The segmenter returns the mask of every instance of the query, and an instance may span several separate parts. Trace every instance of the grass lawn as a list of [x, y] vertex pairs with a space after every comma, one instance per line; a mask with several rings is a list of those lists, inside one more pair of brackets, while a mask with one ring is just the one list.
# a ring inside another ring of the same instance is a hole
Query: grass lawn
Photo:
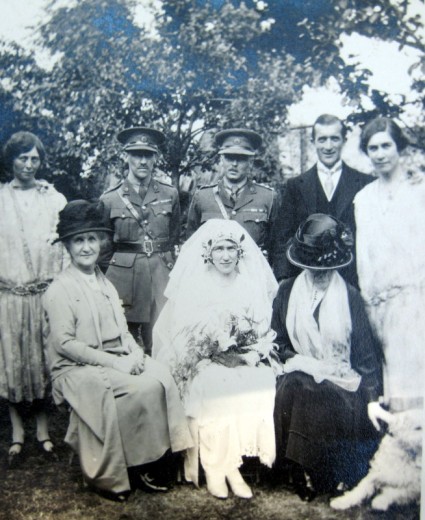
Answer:
[[45, 460], [34, 440], [34, 428], [32, 421], [28, 421], [28, 433], [25, 448], [25, 458], [21, 467], [13, 470], [7, 469], [7, 453], [11, 433], [6, 404], [0, 400], [0, 520], [72, 520], [76, 519], [93, 520], [227, 520], [300, 520], [341, 519], [364, 520], [368, 519], [415, 520], [419, 518], [418, 507], [393, 508], [385, 513], [372, 512], [366, 505], [346, 512], [333, 511], [328, 504], [328, 496], [319, 497], [309, 504], [302, 502], [290, 489], [274, 488], [260, 484], [253, 486], [254, 497], [250, 501], [232, 497], [226, 500], [216, 499], [209, 495], [205, 487], [196, 489], [190, 485], [177, 485], [167, 494], [148, 494], [137, 490], [126, 503], [120, 504], [105, 499], [83, 488], [81, 476], [77, 460], [69, 463], [70, 450], [63, 442], [68, 417], [52, 407], [51, 432], [58, 449], [59, 461], [50, 463]]

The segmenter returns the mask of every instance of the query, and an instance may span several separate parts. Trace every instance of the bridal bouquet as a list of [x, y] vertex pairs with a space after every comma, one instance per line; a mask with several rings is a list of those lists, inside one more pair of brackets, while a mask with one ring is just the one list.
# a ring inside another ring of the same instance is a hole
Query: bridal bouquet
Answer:
[[221, 313], [220, 316], [212, 317], [207, 322], [197, 323], [190, 327], [185, 327], [179, 334], [181, 343], [184, 347], [184, 353], [177, 361], [172, 371], [181, 395], [185, 393], [187, 386], [199, 372], [202, 367], [210, 363], [215, 363], [231, 368], [241, 366], [257, 366], [261, 363], [274, 367], [279, 364], [276, 350], [276, 346], [273, 342], [275, 338], [275, 332], [270, 329], [263, 332], [254, 319], [246, 315], [239, 317], [231, 313]]

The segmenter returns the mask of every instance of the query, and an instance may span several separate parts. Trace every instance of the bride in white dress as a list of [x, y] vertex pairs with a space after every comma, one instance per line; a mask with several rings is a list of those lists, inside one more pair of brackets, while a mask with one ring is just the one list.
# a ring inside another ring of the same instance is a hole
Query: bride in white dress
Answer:
[[242, 456], [258, 456], [262, 463], [270, 467], [275, 459], [275, 443], [273, 419], [276, 374], [280, 371], [273, 342], [275, 335], [270, 329], [272, 304], [278, 285], [266, 260], [252, 239], [240, 225], [233, 221], [212, 219], [204, 224], [184, 245], [173, 270], [165, 293], [168, 300], [154, 328], [153, 356], [168, 366], [173, 374], [179, 387], [196, 445], [187, 455], [185, 462], [185, 478], [198, 485], [198, 453], [205, 472], [209, 493], [222, 499], [228, 496], [227, 481], [235, 495], [245, 498], [252, 497], [252, 491], [243, 479], [238, 469], [242, 462]]
[[[424, 253], [425, 235], [424, 217], [425, 213], [425, 181], [422, 174], [408, 175], [401, 164], [400, 154], [408, 144], [400, 129], [391, 119], [380, 117], [367, 124], [362, 132], [361, 147], [373, 163], [378, 179], [359, 192], [354, 201], [357, 233], [357, 266], [361, 291], [374, 329], [382, 344], [386, 361], [384, 365], [384, 401], [392, 412], [423, 406], [423, 383], [425, 376], [424, 340], [425, 336], [424, 310], [425, 306], [425, 257]], [[376, 418], [387, 420], [388, 416], [377, 403], [371, 403]], [[380, 428], [375, 418], [374, 426]]]

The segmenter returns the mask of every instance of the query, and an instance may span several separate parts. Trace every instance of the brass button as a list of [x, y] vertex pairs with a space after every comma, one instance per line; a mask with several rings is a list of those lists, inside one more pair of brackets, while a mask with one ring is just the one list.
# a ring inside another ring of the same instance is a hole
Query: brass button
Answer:
[[238, 213], [234, 210], [232, 210], [232, 215], [236, 215]]

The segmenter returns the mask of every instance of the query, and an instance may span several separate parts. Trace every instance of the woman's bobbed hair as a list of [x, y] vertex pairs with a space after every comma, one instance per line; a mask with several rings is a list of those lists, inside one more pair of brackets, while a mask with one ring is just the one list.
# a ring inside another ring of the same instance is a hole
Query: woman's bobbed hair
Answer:
[[41, 162], [44, 161], [46, 154], [45, 149], [40, 139], [33, 133], [26, 131], [20, 131], [13, 134], [6, 143], [3, 148], [3, 155], [5, 168], [9, 172], [13, 172], [13, 162], [20, 154], [28, 152], [35, 147], [37, 149]]
[[367, 156], [367, 147], [370, 140], [376, 133], [383, 132], [388, 132], [396, 144], [398, 152], [401, 152], [408, 146], [409, 142], [400, 127], [390, 118], [381, 116], [375, 118], [367, 123], [362, 130], [360, 140], [360, 148]]

